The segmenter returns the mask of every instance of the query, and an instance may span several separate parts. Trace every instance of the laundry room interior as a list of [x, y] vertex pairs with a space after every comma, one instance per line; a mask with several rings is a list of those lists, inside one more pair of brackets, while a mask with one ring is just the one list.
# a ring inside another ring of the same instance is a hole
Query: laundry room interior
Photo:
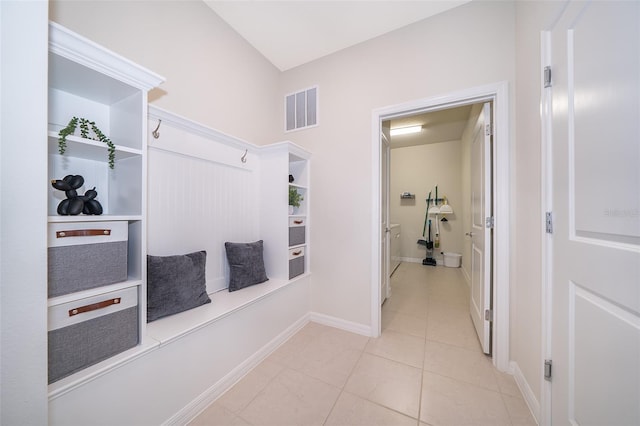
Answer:
[[[424, 261], [432, 257], [438, 267], [445, 266], [445, 252], [447, 256], [447, 266], [460, 266], [466, 281], [470, 282], [470, 238], [464, 234], [470, 233], [471, 184], [470, 180], [471, 156], [470, 148], [474, 126], [482, 109], [482, 104], [471, 104], [435, 111], [412, 113], [383, 122], [383, 126], [391, 129], [390, 147], [389, 208], [391, 234], [390, 239], [391, 273], [401, 262], [424, 263], [426, 267], [431, 265]], [[397, 130], [409, 129], [418, 125], [417, 133], [396, 134]], [[450, 207], [442, 209], [445, 204]]]

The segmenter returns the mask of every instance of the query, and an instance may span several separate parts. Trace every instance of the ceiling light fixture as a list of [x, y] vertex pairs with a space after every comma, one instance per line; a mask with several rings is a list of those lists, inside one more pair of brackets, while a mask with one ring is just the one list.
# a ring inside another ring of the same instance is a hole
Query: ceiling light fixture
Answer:
[[422, 131], [422, 125], [418, 125], [416, 126], [412, 126], [399, 128], [391, 129], [390, 131], [390, 135], [393, 136], [409, 134], [418, 133]]

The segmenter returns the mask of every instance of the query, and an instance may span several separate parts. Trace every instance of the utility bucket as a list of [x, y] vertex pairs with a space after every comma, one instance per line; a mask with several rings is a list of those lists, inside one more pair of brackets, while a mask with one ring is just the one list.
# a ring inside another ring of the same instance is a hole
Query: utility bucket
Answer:
[[461, 259], [462, 255], [457, 253], [449, 253], [445, 252], [444, 255], [444, 266], [447, 267], [457, 268], [461, 266]]

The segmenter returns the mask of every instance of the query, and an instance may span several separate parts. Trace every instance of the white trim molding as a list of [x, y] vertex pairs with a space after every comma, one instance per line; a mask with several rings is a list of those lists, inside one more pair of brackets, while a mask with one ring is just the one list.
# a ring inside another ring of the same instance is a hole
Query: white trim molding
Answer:
[[349, 321], [339, 318], [315, 312], [310, 312], [310, 321], [320, 324], [332, 327], [357, 334], [369, 337], [373, 336], [371, 327], [366, 325]]
[[[540, 410], [537, 418], [538, 424], [551, 425], [551, 398], [552, 386], [551, 382], [544, 379], [543, 361], [551, 358], [552, 318], [552, 242], [551, 235], [546, 233], [545, 213], [553, 210], [553, 200], [551, 187], [552, 183], [551, 168], [552, 164], [551, 149], [551, 135], [552, 131], [551, 110], [552, 95], [550, 87], [545, 88], [543, 73], [540, 73], [541, 101], [541, 141], [540, 156], [541, 160], [540, 173], [541, 178], [540, 213], [541, 253], [542, 282], [541, 287], [541, 316], [542, 320], [541, 337], [540, 369], [539, 373], [541, 393]], [[551, 64], [551, 31], [541, 31], [540, 39], [542, 68]]]
[[529, 409], [537, 424], [544, 424], [540, 422], [541, 407], [539, 402], [536, 398], [535, 393], [530, 386], [516, 362], [511, 362], [511, 370], [514, 377], [516, 383]]
[[70, 30], [55, 22], [49, 21], [49, 52], [68, 59], [113, 78], [124, 82], [145, 91], [149, 91], [164, 82], [165, 78], [125, 58]]
[[214, 384], [170, 418], [163, 423], [163, 425], [183, 425], [188, 423], [193, 420], [211, 404], [228, 390], [230, 389], [264, 360], [272, 353], [310, 322], [308, 313], [298, 320], [243, 362]]
[[313, 322], [366, 336], [371, 336], [371, 328], [365, 325], [348, 321], [335, 317], [313, 312], [309, 312], [294, 323], [264, 346], [197, 397], [169, 419], [164, 422], [164, 426], [186, 424], [194, 419], [212, 403], [230, 389], [284, 343], [310, 322]]
[[381, 200], [380, 165], [380, 143], [381, 121], [414, 113], [434, 111], [465, 105], [489, 101], [493, 102], [494, 148], [493, 152], [494, 174], [494, 188], [493, 208], [495, 220], [493, 254], [494, 289], [493, 296], [494, 318], [492, 344], [493, 362], [499, 371], [508, 371], [510, 367], [509, 351], [510, 329], [509, 309], [510, 271], [511, 177], [511, 158], [509, 114], [508, 82], [504, 81], [437, 96], [410, 101], [373, 110], [371, 131], [372, 139], [372, 181], [371, 208], [372, 212], [371, 231], [372, 240], [371, 251], [371, 330], [373, 336], [379, 336], [381, 329], [380, 292], [380, 204]]

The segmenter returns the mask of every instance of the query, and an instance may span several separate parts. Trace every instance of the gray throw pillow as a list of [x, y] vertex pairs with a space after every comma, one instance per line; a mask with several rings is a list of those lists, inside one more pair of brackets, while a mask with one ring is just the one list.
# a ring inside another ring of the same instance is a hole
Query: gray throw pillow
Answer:
[[206, 251], [200, 251], [184, 255], [164, 256], [147, 256], [147, 323], [158, 319], [194, 308], [211, 302], [206, 290], [205, 272], [206, 258]]
[[263, 253], [263, 240], [250, 243], [239, 243], [225, 242], [226, 253], [230, 269], [229, 290], [231, 292], [256, 284], [262, 283], [268, 280], [264, 266]]

